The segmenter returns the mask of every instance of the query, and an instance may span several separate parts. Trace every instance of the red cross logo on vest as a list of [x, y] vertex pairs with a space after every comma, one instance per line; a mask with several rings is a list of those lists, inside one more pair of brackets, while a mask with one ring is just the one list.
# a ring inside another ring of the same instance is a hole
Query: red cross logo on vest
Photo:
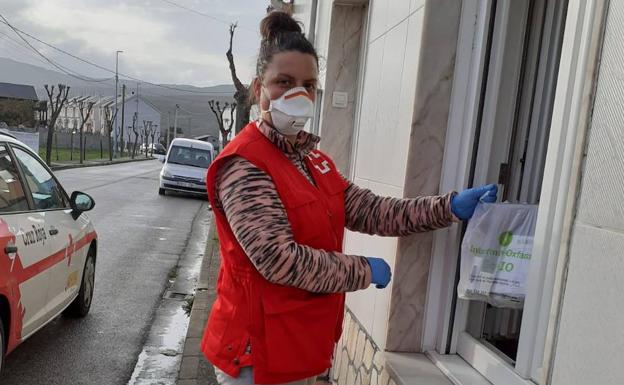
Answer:
[[[313, 165], [320, 173], [324, 175], [331, 171], [331, 168], [328, 161], [322, 158], [319, 154], [314, 151], [312, 151], [308, 156], [308, 157]], [[320, 165], [317, 163], [322, 159]]]

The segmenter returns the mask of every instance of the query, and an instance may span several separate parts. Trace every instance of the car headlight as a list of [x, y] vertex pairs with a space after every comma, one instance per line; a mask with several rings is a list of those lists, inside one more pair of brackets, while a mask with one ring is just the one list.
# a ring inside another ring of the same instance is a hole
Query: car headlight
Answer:
[[172, 174], [168, 172], [165, 168], [163, 168], [161, 174], [164, 177], [168, 178], [172, 178]]

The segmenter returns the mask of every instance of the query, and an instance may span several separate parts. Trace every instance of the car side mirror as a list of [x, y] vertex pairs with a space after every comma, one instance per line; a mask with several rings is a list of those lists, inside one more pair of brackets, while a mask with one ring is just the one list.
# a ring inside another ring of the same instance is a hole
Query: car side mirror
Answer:
[[166, 156], [164, 155], [157, 155], [158, 160], [162, 163], [165, 163]]
[[71, 195], [70, 201], [70, 205], [72, 209], [72, 218], [76, 219], [84, 212], [92, 210], [95, 206], [95, 202], [92, 197], [85, 193], [77, 191], [74, 191]]

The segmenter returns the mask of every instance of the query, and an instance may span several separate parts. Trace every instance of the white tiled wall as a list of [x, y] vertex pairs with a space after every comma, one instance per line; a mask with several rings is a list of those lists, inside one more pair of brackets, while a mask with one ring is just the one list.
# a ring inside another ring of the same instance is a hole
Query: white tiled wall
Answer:
[[425, 3], [425, 0], [410, 0], [410, 12], [413, 12], [418, 10], [423, 7], [424, 7]]
[[620, 385], [624, 376], [624, 333], [621, 328], [624, 317], [624, 212], [624, 120], [624, 83], [622, 73], [622, 62], [624, 58], [624, 1], [610, 2], [590, 131], [578, 211], [572, 236], [567, 277], [559, 325], [552, 385], [583, 384]]
[[387, 31], [387, 24], [388, 10], [389, 4], [394, 3], [394, 2], [383, 0], [371, 0], [371, 16], [369, 20], [369, 42], [374, 40]]
[[[423, 1], [395, 1], [373, 0], [371, 6], [369, 39], [367, 45], [363, 90], [361, 103], [355, 159], [355, 183], [383, 196], [403, 197], [403, 189], [409, 145], [418, 68], [418, 61], [424, 12]], [[346, 300], [349, 308], [381, 348], [385, 347], [391, 291], [372, 288], [361, 292], [349, 294]], [[397, 246], [396, 238], [373, 237], [349, 232], [346, 237], [345, 246], [346, 252], [360, 255], [384, 257], [393, 267]]]

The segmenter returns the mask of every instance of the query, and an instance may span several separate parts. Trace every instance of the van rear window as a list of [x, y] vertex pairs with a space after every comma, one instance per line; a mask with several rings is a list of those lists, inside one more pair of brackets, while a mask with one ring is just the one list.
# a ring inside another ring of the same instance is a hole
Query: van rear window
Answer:
[[210, 165], [212, 158], [212, 152], [209, 150], [187, 147], [177, 146], [173, 145], [170, 149], [167, 162], [173, 164], [177, 164], [191, 166], [195, 167], [206, 168]]

